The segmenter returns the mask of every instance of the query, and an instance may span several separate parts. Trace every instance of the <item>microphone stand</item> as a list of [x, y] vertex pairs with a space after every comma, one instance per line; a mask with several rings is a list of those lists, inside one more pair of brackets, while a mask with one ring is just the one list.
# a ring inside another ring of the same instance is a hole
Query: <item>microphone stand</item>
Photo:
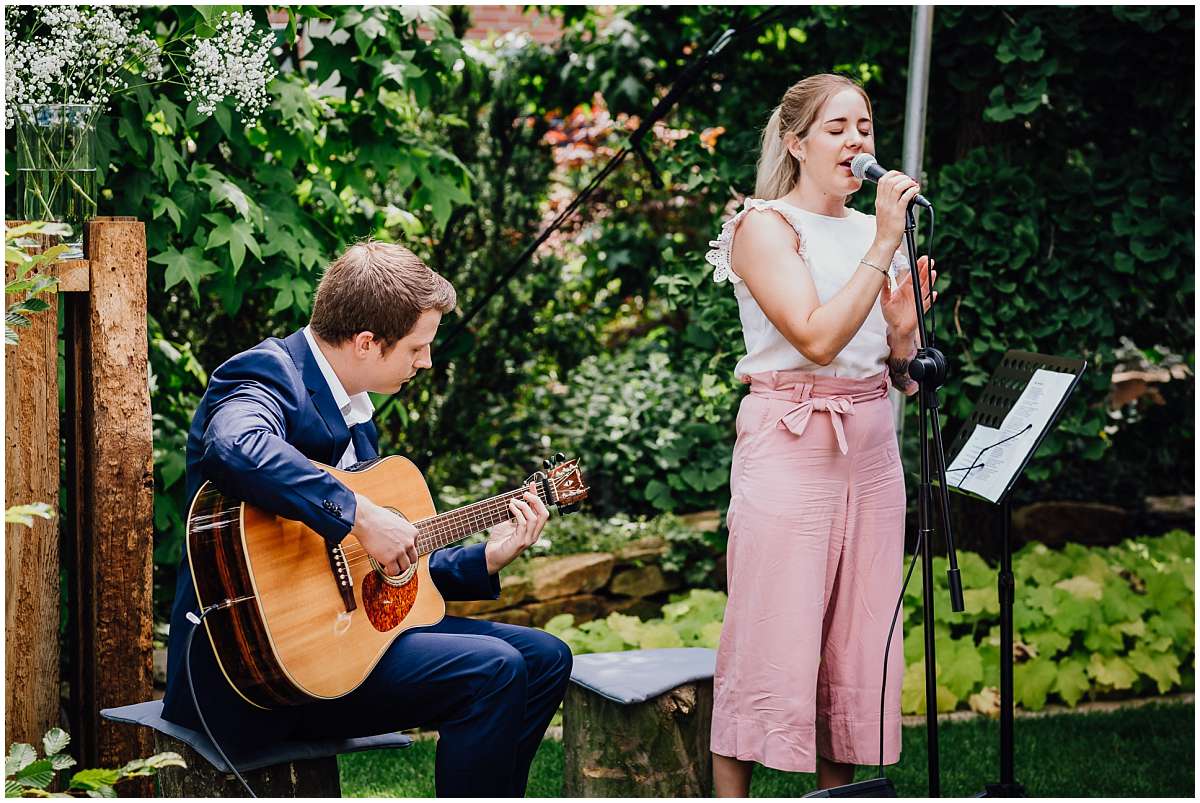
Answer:
[[926, 689], [926, 705], [929, 797], [940, 797], [940, 776], [937, 729], [937, 695], [934, 629], [934, 592], [932, 579], [931, 512], [933, 493], [930, 471], [932, 462], [938, 473], [941, 521], [949, 558], [948, 578], [952, 611], [960, 612], [964, 609], [962, 586], [949, 516], [949, 504], [945, 456], [938, 413], [938, 390], [945, 382], [949, 366], [944, 355], [935, 347], [932, 330], [926, 325], [922, 300], [924, 295], [918, 268], [915, 232], [914, 204], [910, 202], [906, 211], [905, 239], [913, 286], [920, 339], [916, 357], [909, 364], [909, 376], [920, 385], [921, 474], [918, 499], [919, 527], [918, 548], [922, 554], [922, 583]]

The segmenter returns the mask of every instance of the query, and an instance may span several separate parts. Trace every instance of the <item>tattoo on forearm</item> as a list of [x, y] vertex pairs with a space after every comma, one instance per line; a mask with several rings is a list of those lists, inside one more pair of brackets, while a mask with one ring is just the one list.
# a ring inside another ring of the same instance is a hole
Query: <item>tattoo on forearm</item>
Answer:
[[893, 386], [902, 392], [908, 394], [917, 387], [917, 383], [908, 376], [908, 369], [910, 362], [909, 358], [889, 357], [887, 362], [889, 370], [889, 375]]

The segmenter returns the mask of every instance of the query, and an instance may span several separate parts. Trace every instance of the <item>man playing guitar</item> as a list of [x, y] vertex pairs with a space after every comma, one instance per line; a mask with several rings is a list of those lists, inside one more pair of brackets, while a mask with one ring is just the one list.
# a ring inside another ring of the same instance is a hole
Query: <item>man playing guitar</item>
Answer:
[[[403, 575], [418, 559], [416, 527], [404, 517], [355, 492], [312, 461], [341, 469], [377, 457], [378, 438], [368, 391], [391, 394], [432, 364], [430, 348], [442, 316], [456, 305], [453, 287], [402, 245], [368, 241], [351, 246], [329, 266], [318, 287], [309, 325], [285, 338], [270, 338], [224, 362], [213, 374], [193, 419], [187, 443], [187, 494], [191, 501], [205, 482], [268, 513], [301, 523], [335, 546], [350, 534], [387, 576]], [[573, 661], [565, 643], [539, 629], [446, 616], [437, 624], [407, 631], [395, 638], [361, 685], [341, 697], [267, 709], [250, 703], [227, 679], [208, 639], [198, 633], [191, 650], [191, 679], [207, 725], [234, 762], [249, 747], [284, 739], [352, 738], [424, 726], [439, 730], [435, 785], [439, 796], [523, 796], [530, 763], [565, 692]], [[429, 574], [441, 595], [448, 600], [497, 599], [500, 570], [538, 539], [550, 513], [536, 493], [528, 492], [510, 502], [511, 522], [494, 528], [487, 543], [438, 549], [428, 557]], [[164, 717], [186, 727], [200, 729], [184, 666], [187, 614], [200, 608], [187, 555], [180, 565], [171, 625]]]

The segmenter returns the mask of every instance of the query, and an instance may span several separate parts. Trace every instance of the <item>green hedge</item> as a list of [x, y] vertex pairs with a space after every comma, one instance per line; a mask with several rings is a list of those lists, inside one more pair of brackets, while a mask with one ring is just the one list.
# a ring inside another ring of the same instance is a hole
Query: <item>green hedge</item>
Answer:
[[[1194, 688], [1194, 535], [1177, 530], [1159, 537], [1129, 540], [1110, 548], [1087, 548], [1075, 544], [1056, 551], [1039, 544], [1028, 544], [1013, 557], [1016, 580], [1014, 692], [1019, 706], [1038, 711], [1052, 698], [1072, 706], [1084, 698], [1153, 694]], [[935, 641], [938, 666], [938, 710], [947, 712], [964, 706], [994, 714], [999, 699], [999, 606], [996, 571], [974, 552], [959, 555], [966, 609], [961, 615], [949, 611], [944, 558], [934, 558], [937, 616]], [[620, 614], [576, 626], [570, 613], [553, 618], [544, 629], [567, 641], [575, 654], [669, 647], [717, 647], [727, 597], [719, 591], [694, 590], [673, 597], [660, 618], [647, 621]], [[902, 689], [902, 711], [908, 714], [925, 712], [920, 565], [906, 590], [904, 649], [907, 668]]]

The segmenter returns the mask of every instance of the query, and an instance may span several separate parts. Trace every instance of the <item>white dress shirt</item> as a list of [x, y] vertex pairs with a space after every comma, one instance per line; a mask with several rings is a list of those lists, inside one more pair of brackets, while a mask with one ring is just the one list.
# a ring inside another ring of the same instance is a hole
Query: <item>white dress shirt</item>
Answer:
[[[352, 397], [348, 395], [329, 362], [318, 346], [308, 326], [303, 329], [304, 335], [319, 367], [331, 391], [334, 400], [343, 416], [347, 428], [369, 421], [372, 417], [375, 409], [367, 392], [361, 392]], [[352, 437], [344, 453], [337, 463], [336, 468], [344, 468], [358, 462], [358, 458]]]

